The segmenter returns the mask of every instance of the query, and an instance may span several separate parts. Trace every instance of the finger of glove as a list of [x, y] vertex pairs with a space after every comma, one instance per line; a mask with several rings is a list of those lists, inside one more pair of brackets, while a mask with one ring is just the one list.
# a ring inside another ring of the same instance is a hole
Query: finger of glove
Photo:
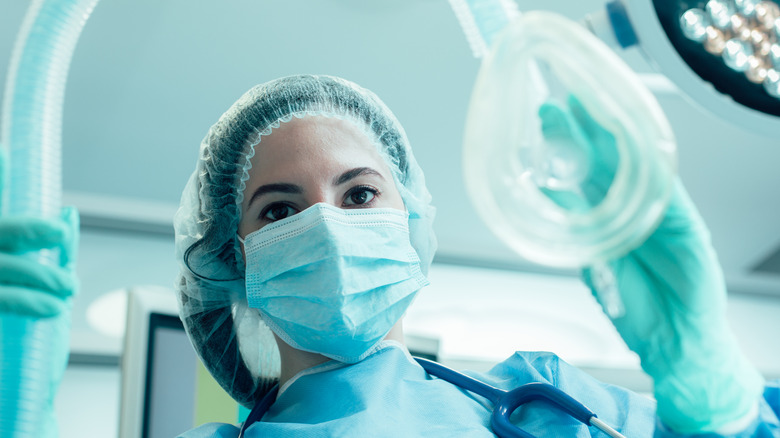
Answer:
[[595, 120], [576, 96], [569, 94], [568, 103], [571, 114], [590, 143], [593, 151], [592, 169], [588, 182], [592, 187], [586, 187], [585, 190], [589, 198], [602, 200], [612, 183], [617, 170], [619, 155], [614, 135]]
[[586, 142], [584, 135], [575, 119], [565, 107], [556, 101], [552, 100], [541, 105], [538, 111], [538, 114], [541, 120], [541, 127], [543, 136], [547, 139], [563, 138], [578, 142]]
[[[555, 101], [549, 101], [540, 106], [538, 112], [541, 122], [542, 134], [547, 141], [561, 141], [569, 143], [574, 143], [588, 155], [591, 148], [576, 122], [566, 108]], [[556, 204], [571, 211], [587, 211], [591, 206], [578, 190], [570, 189], [554, 189], [546, 187], [541, 187], [541, 191]]]
[[22, 216], [0, 218], [0, 252], [15, 253], [21, 253], [59, 247], [62, 241], [69, 233], [65, 224], [59, 220], [54, 220]]
[[[571, 109], [563, 107], [556, 102], [551, 101], [542, 105], [539, 110], [543, 134], [546, 139], [562, 140], [574, 143], [584, 154], [583, 159], [587, 160], [589, 169], [587, 177], [576, 188], [566, 189], [556, 189], [542, 188], [543, 193], [559, 205], [571, 211], [577, 211], [584, 212], [597, 205], [604, 199], [614, 177], [615, 169], [610, 167], [604, 162], [603, 157], [608, 151], [611, 156], [617, 155], [612, 137], [606, 138], [608, 144], [596, 145], [588, 137], [578, 121], [572, 114]], [[607, 162], [616, 162], [615, 158], [610, 158]]]
[[19, 287], [4, 285], [0, 285], [0, 313], [9, 313], [26, 316], [37, 317], [49, 317], [57, 315], [64, 311], [68, 305], [67, 301], [61, 298], [52, 295], [46, 292]]
[[18, 255], [0, 254], [0, 285], [33, 289], [42, 291], [61, 298], [71, 296], [75, 291], [75, 280], [71, 270], [54, 266], [44, 265], [33, 259]]
[[567, 102], [573, 117], [581, 128], [584, 134], [596, 147], [601, 162], [610, 168], [616, 168], [619, 156], [615, 147], [615, 136], [594, 119], [589, 112], [577, 97], [573, 95], [569, 95]]
[[71, 268], [75, 267], [78, 251], [80, 232], [80, 220], [78, 212], [75, 207], [64, 207], [61, 211], [61, 219], [66, 231], [60, 245], [60, 262], [61, 266]]
[[564, 208], [570, 212], [585, 212], [591, 209], [592, 205], [582, 194], [567, 190], [557, 190], [541, 187], [540, 190], [543, 194], [559, 206]]

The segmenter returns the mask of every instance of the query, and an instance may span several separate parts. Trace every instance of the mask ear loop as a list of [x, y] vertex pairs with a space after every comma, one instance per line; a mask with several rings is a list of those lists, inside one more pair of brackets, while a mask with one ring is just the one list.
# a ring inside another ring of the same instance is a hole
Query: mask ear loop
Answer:
[[216, 279], [208, 277], [201, 275], [194, 271], [190, 265], [189, 261], [190, 255], [195, 248], [201, 245], [201, 240], [192, 245], [185, 251], [183, 259], [185, 266], [190, 273], [197, 278], [201, 280], [215, 282], [227, 282], [243, 280], [243, 277], [237, 277], [229, 279]]

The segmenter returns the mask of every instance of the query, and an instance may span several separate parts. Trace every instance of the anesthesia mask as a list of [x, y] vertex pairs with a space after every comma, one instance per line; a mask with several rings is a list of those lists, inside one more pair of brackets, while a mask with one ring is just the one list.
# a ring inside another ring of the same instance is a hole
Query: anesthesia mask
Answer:
[[553, 13], [536, 11], [525, 13], [512, 21], [497, 35], [482, 65], [473, 91], [465, 129], [464, 158], [466, 186], [476, 210], [496, 235], [522, 256], [534, 262], [557, 268], [594, 268], [606, 277], [604, 289], [615, 289], [605, 262], [621, 257], [640, 245], [652, 232], [661, 220], [670, 196], [676, 172], [675, 142], [671, 128], [659, 104], [631, 69], [600, 40], [578, 24]]

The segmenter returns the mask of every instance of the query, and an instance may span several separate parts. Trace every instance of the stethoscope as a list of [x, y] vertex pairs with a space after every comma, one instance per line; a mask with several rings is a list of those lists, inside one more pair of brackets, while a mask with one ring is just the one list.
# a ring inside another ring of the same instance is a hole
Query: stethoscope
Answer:
[[[446, 381], [463, 389], [488, 399], [494, 406], [491, 418], [491, 427], [494, 434], [501, 438], [536, 438], [531, 434], [524, 431], [510, 422], [510, 415], [523, 404], [533, 401], [543, 401], [564, 412], [586, 425], [593, 426], [613, 438], [625, 438], [624, 436], [602, 421], [589, 409], [561, 390], [550, 384], [538, 382], [528, 383], [509, 391], [497, 388], [432, 361], [415, 357], [416, 361], [423, 367], [428, 374]], [[275, 401], [279, 388], [277, 383], [255, 406], [240, 429], [239, 438], [243, 438], [245, 432], [248, 427], [261, 419]]]

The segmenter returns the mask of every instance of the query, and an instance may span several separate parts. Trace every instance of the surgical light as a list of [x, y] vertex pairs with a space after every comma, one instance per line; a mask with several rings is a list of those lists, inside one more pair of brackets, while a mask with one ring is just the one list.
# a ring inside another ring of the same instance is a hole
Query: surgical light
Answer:
[[[719, 0], [711, 0], [706, 3], [705, 9], [691, 8], [681, 14], [680, 26], [686, 38], [695, 42], [703, 43], [706, 50], [715, 55], [720, 54], [725, 64], [734, 71], [744, 73], [747, 80], [753, 83], [763, 85], [767, 94], [775, 98], [780, 98], [776, 76], [769, 73], [769, 68], [774, 70], [779, 67], [778, 58], [778, 36], [777, 31], [779, 27], [780, 9], [777, 4], [767, 1], [758, 2]], [[722, 34], [706, 25], [709, 21], [722, 32]], [[720, 38], [727, 41], [721, 47]]]
[[720, 29], [725, 30], [729, 28], [731, 23], [731, 18], [736, 12], [734, 4], [727, 0], [710, 0], [706, 5], [706, 10], [708, 14], [712, 19], [712, 23]]
[[777, 0], [616, 0], [607, 4], [605, 10], [591, 14], [583, 21], [594, 33], [622, 48], [637, 46], [649, 59], [652, 65], [676, 87], [706, 111], [745, 130], [775, 137], [780, 130], [780, 7]]
[[681, 27], [686, 37], [694, 41], [703, 42], [707, 37], [707, 27], [711, 25], [711, 21], [708, 15], [703, 11], [699, 9], [690, 9], [681, 16]]
[[725, 63], [735, 71], [744, 72], [749, 68], [748, 62], [748, 58], [753, 55], [753, 49], [750, 44], [742, 40], [734, 38], [727, 41], [722, 55]]
[[749, 17], [753, 17], [755, 14], [755, 6], [761, 1], [751, 0], [736, 0], [735, 4], [739, 10], [744, 16]]

